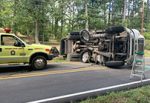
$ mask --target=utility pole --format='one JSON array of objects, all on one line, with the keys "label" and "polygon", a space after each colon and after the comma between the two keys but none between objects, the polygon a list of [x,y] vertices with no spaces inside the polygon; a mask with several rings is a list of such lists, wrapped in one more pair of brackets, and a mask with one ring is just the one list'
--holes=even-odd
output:
[{"label": "utility pole", "polygon": [[141,13],[141,34],[144,35],[144,29],[143,31],[144,27],[144,0],[142,0],[142,6],[140,11]]}]

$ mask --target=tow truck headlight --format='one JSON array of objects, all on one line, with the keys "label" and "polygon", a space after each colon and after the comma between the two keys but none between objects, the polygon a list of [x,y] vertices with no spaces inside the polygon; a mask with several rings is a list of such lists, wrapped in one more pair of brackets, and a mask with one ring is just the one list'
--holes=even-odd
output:
[{"label": "tow truck headlight", "polygon": [[51,50],[50,49],[46,49],[44,50],[50,54],[51,52]]}]

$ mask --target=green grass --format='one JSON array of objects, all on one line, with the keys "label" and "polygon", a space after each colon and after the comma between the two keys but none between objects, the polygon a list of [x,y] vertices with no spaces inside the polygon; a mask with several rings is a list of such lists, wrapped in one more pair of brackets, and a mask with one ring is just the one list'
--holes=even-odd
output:
[{"label": "green grass", "polygon": [[94,99],[88,99],[84,101],[79,102],[82,103],[150,103],[150,85],[148,86],[147,86],[131,90],[118,92],[113,92],[103,96],[100,96]]},{"label": "green grass", "polygon": [[150,50],[146,50],[144,51],[145,53],[145,57],[150,57]]},{"label": "green grass", "polygon": [[57,62],[55,63],[62,62],[66,62],[68,60],[66,60],[62,57],[57,57],[52,60],[50,61],[53,62]]},{"label": "green grass", "polygon": [[145,40],[145,48],[146,50],[150,50],[150,40]]}]

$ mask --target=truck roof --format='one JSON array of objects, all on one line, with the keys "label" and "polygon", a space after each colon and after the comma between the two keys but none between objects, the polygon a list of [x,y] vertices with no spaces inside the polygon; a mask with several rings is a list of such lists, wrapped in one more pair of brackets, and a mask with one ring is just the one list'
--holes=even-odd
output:
[{"label": "truck roof", "polygon": [[0,35],[14,35],[16,34],[4,33],[0,33]]}]

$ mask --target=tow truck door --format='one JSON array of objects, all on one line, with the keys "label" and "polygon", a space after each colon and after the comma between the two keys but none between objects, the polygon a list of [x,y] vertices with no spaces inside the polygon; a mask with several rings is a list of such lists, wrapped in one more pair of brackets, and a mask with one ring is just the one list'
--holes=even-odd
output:
[{"label": "tow truck door", "polygon": [[0,63],[22,63],[24,59],[25,55],[24,51],[24,47],[19,46],[15,46],[16,41],[17,42],[21,42],[20,40],[15,37],[11,35],[1,35],[1,39],[0,54]]}]

